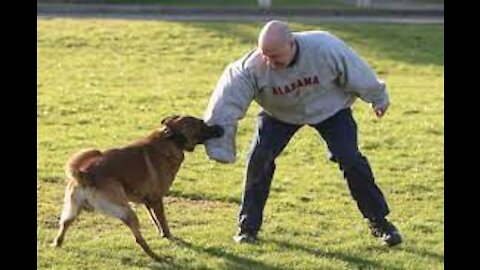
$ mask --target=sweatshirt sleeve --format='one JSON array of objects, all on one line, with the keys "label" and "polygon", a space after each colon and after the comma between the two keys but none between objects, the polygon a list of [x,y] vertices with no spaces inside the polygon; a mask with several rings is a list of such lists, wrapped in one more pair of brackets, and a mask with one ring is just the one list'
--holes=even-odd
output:
[{"label": "sweatshirt sleeve", "polygon": [[389,101],[389,97],[387,91],[385,82],[381,80],[377,79],[376,75],[367,63],[362,59],[350,48],[342,41],[337,39],[327,52],[330,65],[338,76],[337,78],[338,84],[344,88],[348,92],[353,92],[364,101],[372,104],[376,107],[386,105]]},{"label": "sweatshirt sleeve", "polygon": [[224,135],[219,138],[210,139],[205,142],[206,151],[209,158],[224,163],[234,163],[236,160],[236,134],[238,121],[243,118],[250,104],[254,97],[254,82],[248,71],[238,63],[229,64],[225,69],[218,82],[210,98],[209,103],[204,114],[204,121],[208,124],[215,124],[224,127]]}]

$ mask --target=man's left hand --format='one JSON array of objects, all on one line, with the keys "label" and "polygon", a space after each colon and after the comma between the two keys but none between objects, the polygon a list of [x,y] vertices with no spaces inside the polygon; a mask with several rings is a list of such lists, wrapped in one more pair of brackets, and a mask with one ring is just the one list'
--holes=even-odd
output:
[{"label": "man's left hand", "polygon": [[377,117],[379,118],[383,117],[387,110],[389,106],[389,103],[384,104],[386,105],[378,106],[373,106],[372,104],[372,107]]}]

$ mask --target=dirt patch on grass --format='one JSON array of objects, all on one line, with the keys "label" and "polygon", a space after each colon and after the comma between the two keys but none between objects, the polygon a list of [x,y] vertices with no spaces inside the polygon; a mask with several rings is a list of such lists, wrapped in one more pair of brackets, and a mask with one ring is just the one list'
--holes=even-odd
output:
[{"label": "dirt patch on grass", "polygon": [[178,197],[173,197],[169,196],[164,198],[164,200],[165,204],[169,204],[181,207],[183,206],[188,207],[197,207],[206,209],[215,208],[227,208],[236,207],[236,205],[232,203],[223,201],[222,200],[202,199],[193,199]]}]

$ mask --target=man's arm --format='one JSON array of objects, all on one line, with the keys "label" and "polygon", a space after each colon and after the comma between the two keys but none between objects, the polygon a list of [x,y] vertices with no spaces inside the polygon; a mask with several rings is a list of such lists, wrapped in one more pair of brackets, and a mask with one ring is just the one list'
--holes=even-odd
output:
[{"label": "man's arm", "polygon": [[235,142],[238,121],[243,118],[250,104],[254,97],[254,84],[247,70],[242,68],[239,62],[228,65],[219,80],[212,94],[208,105],[204,115],[204,121],[208,124],[217,124],[224,128],[224,135],[220,138],[210,139],[205,142],[206,151],[210,159],[225,163],[232,163],[236,161],[236,140]]},{"label": "man's arm", "polygon": [[359,57],[357,53],[350,48],[341,40],[337,40],[335,43],[335,47],[330,48],[329,53],[329,63],[338,75],[338,83],[347,91],[355,93],[364,101],[371,104],[374,111],[377,117],[382,117],[388,109],[389,103],[389,96],[384,81],[378,79],[375,73],[365,61]]}]

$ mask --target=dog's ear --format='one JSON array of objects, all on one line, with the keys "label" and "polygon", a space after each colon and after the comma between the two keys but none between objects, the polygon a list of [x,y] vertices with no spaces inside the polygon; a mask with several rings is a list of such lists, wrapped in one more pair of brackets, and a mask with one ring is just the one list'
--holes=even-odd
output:
[{"label": "dog's ear", "polygon": [[168,126],[171,123],[176,119],[180,117],[179,115],[172,115],[174,116],[169,116],[164,118],[164,119],[161,120],[161,124]]}]

